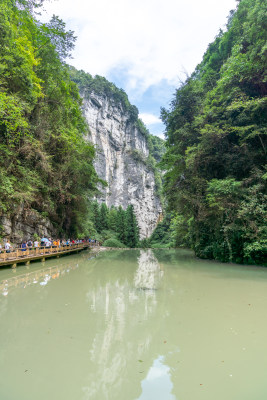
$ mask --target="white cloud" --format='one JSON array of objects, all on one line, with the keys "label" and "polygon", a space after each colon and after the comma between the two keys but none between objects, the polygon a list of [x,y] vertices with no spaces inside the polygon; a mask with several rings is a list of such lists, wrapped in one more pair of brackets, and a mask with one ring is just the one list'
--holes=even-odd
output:
[{"label": "white cloud", "polygon": [[155,136],[157,136],[163,140],[165,140],[165,135],[162,133],[151,133]]},{"label": "white cloud", "polygon": [[59,0],[45,4],[49,16],[54,13],[60,16],[67,24],[67,28],[74,30],[78,37],[76,47],[71,64],[93,74],[108,76],[111,71],[122,67],[127,69],[127,78],[123,88],[127,91],[137,90],[142,94],[149,86],[158,84],[163,80],[176,86],[185,69],[190,74],[201,60],[202,56],[208,45],[226,21],[226,17],[231,9],[235,7],[235,0],[186,0],[97,0]]},{"label": "white cloud", "polygon": [[147,113],[143,113],[139,114],[139,116],[146,125],[152,125],[162,123],[162,122],[158,117],[153,114]]}]

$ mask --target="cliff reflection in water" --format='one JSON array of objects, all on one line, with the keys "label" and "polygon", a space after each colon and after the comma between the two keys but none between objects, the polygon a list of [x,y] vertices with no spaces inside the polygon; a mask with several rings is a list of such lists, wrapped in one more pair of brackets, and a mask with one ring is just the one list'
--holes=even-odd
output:
[{"label": "cliff reflection in water", "polygon": [[[91,361],[95,364],[95,372],[88,377],[89,385],[84,387],[84,399],[111,398],[121,397],[121,393],[125,393],[127,399],[127,392],[131,393],[129,398],[134,399],[142,395],[141,382],[153,367],[154,360],[159,356],[158,342],[153,341],[156,332],[160,329],[162,322],[158,315],[164,316],[164,303],[158,304],[157,298],[163,273],[157,260],[151,250],[141,250],[138,259],[138,266],[134,273],[132,280],[122,277],[97,288],[95,291],[88,292],[87,296],[92,310],[99,316],[96,331],[90,352]],[[166,374],[166,367],[162,366]]]},{"label": "cliff reflection in water", "polygon": [[134,281],[135,287],[141,289],[146,290],[150,290],[152,291],[158,289],[160,281],[163,275],[163,270],[161,270],[160,266],[151,249],[146,250],[140,250],[140,256],[138,259],[138,268],[136,272]]}]

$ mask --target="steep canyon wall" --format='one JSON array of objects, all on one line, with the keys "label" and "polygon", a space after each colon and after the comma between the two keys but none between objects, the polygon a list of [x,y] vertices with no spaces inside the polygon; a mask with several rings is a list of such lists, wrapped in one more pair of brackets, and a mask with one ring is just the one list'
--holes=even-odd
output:
[{"label": "steep canyon wall", "polygon": [[99,198],[99,202],[105,202],[108,207],[121,205],[125,210],[129,204],[133,205],[137,217],[141,239],[150,236],[156,225],[162,211],[159,197],[157,191],[153,169],[149,166],[147,158],[149,153],[147,138],[129,112],[125,109],[121,103],[114,99],[103,94],[92,93],[84,97],[84,111],[90,130],[90,134],[87,139],[91,141],[96,145],[97,153],[95,167],[99,177],[107,182],[108,186],[101,190],[102,194]]}]

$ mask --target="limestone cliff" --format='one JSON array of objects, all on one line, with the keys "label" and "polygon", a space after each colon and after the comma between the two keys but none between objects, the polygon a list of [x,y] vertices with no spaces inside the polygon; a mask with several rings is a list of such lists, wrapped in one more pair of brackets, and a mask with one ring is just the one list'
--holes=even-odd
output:
[{"label": "limestone cliff", "polygon": [[40,237],[45,236],[50,237],[56,237],[58,233],[57,231],[48,218],[43,217],[34,210],[33,209],[25,208],[23,204],[17,208],[15,213],[11,216],[4,215],[0,216],[1,237],[10,239],[12,243],[17,244],[21,244],[22,240],[33,239],[33,235],[37,233]]},{"label": "limestone cliff", "polygon": [[108,184],[107,188],[101,189],[102,195],[99,200],[106,203],[109,207],[113,205],[117,206],[121,205],[125,209],[129,204],[133,204],[140,230],[140,239],[150,236],[156,225],[159,217],[162,211],[161,208],[160,200],[157,194],[154,173],[148,162],[149,150],[146,136],[139,127],[136,118],[133,118],[129,110],[125,109],[124,105],[116,99],[105,94],[99,94],[94,91],[89,94],[82,94],[84,101],[84,111],[90,130],[90,134],[87,139],[91,141],[96,145],[97,153],[95,165],[96,170],[100,178],[105,180]]}]

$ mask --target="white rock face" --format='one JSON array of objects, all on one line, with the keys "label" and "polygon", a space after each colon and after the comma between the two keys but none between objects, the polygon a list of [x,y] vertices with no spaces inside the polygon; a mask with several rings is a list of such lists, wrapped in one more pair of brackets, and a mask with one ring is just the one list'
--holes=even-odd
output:
[{"label": "white rock face", "polygon": [[146,137],[141,132],[131,121],[130,116],[123,108],[121,104],[117,104],[113,99],[109,99],[105,96],[92,93],[88,99],[84,99],[84,112],[90,128],[90,136],[87,138],[96,145],[97,151],[97,155],[95,165],[96,171],[101,179],[103,179],[108,183],[108,187],[102,190],[103,194],[99,201],[106,203],[108,207],[113,205],[117,207],[121,205],[125,210],[129,204],[133,204],[140,230],[140,239],[150,236],[156,225],[159,217],[162,211],[160,201],[156,193],[154,172],[146,165],[145,160],[149,154]]},{"label": "white rock face", "polygon": [[[160,266],[158,261],[154,255],[152,249],[146,250],[140,250],[140,256],[138,259],[138,268],[135,274],[134,282],[134,286],[139,289],[148,290],[154,290],[159,289],[160,281],[164,273]],[[156,292],[151,292],[154,293]]]}]

